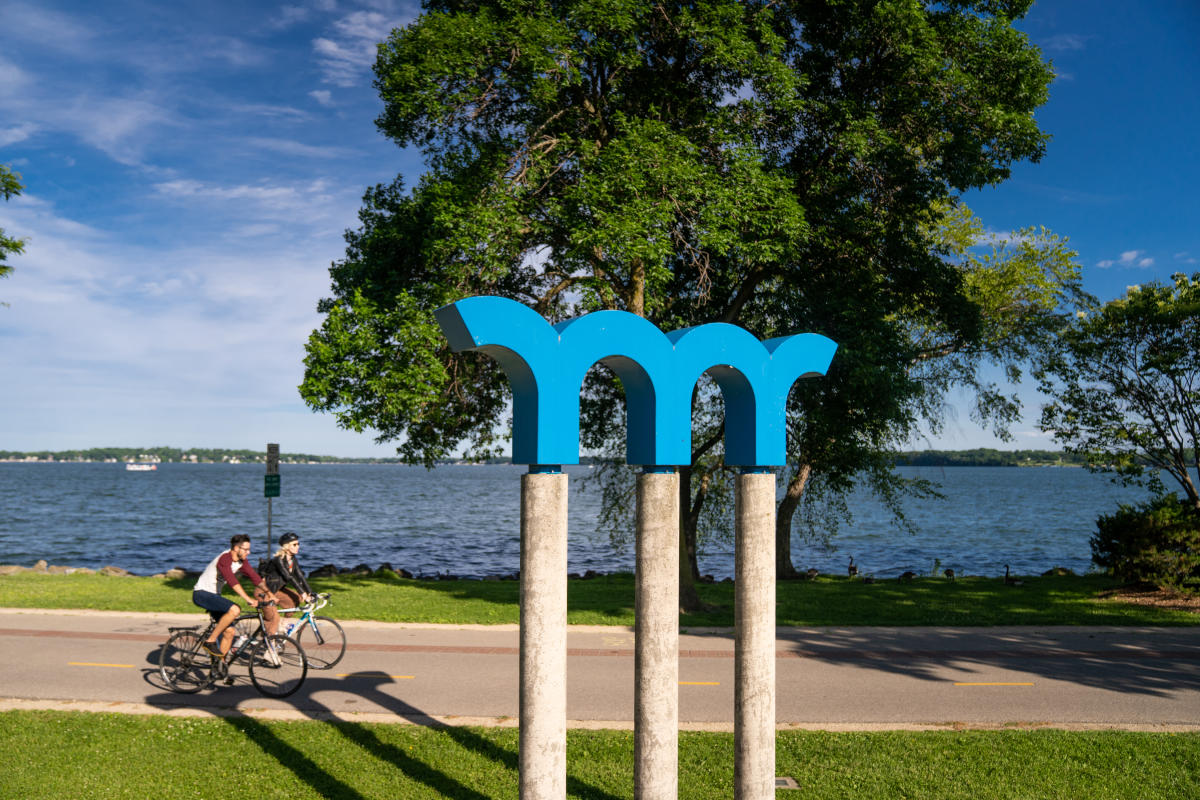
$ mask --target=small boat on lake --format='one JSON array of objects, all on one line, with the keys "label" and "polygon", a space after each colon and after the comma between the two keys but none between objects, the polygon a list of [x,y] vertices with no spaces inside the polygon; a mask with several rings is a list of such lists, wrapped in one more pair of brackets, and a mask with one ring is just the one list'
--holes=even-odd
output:
[{"label": "small boat on lake", "polygon": [[157,470],[157,465],[150,463],[126,463],[125,467],[126,471],[145,472]]}]

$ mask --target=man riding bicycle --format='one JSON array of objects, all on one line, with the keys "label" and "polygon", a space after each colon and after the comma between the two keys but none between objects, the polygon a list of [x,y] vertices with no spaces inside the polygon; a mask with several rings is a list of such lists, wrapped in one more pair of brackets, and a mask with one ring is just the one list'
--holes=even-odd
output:
[{"label": "man riding bicycle", "polygon": [[[206,610],[217,622],[210,639],[203,642],[204,648],[214,657],[221,658],[230,649],[235,631],[231,626],[241,613],[241,608],[231,600],[221,596],[221,587],[227,584],[251,607],[262,607],[265,628],[268,634],[274,634],[278,626],[278,615],[275,608],[276,599],[261,576],[248,563],[251,546],[249,535],[238,534],[231,537],[229,549],[221,553],[209,563],[195,584],[192,597],[193,603]],[[251,597],[241,586],[239,575],[249,578],[255,587],[255,596]]]}]

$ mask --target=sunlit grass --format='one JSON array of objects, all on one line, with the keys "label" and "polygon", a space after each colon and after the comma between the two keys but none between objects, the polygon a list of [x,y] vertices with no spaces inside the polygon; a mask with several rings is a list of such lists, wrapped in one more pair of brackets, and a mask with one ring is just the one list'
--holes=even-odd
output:
[{"label": "sunlit grass", "polygon": [[[841,577],[821,577],[814,581],[780,581],[777,590],[777,623],[789,626],[880,626],[1111,625],[1200,625],[1200,614],[1111,601],[1099,595],[1120,585],[1103,575],[1052,577],[1025,577],[1023,586],[1007,586],[998,578],[918,578],[912,582],[884,581],[869,584]],[[334,593],[327,613],[339,619],[462,624],[518,623],[519,584],[515,581],[416,581],[381,573],[367,576],[343,576],[312,581],[315,588]],[[190,599],[193,580],[19,573],[0,577],[0,606],[9,607],[143,611],[197,612]],[[568,585],[569,623],[631,626],[634,621],[634,581],[631,575],[610,575],[588,580],[571,580]],[[710,610],[682,615],[680,623],[686,626],[733,626],[734,586],[730,583],[699,585],[700,596]]]},{"label": "sunlit grass", "polygon": [[[510,728],[427,728],[402,725],[310,721],[280,722],[238,717],[181,718],[41,711],[0,713],[0,751],[6,755],[0,798],[210,798],[270,797],[366,800],[373,798],[517,798],[517,730]],[[839,733],[779,732],[776,774],[794,777],[802,790],[777,793],[779,798],[973,798],[1085,798],[1165,800],[1200,796],[1200,734],[1069,732],[1048,731]],[[567,755],[568,797],[613,800],[633,797],[633,735],[627,731],[569,731]],[[679,798],[708,799],[733,796],[733,734],[682,732],[679,750]]]}]

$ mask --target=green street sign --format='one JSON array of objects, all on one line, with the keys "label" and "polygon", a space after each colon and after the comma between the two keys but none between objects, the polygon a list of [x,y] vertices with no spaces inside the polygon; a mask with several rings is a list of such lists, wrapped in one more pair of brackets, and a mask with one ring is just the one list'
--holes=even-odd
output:
[{"label": "green street sign", "polygon": [[265,476],[264,491],[264,497],[271,498],[280,496],[281,476],[277,474],[269,474]]}]

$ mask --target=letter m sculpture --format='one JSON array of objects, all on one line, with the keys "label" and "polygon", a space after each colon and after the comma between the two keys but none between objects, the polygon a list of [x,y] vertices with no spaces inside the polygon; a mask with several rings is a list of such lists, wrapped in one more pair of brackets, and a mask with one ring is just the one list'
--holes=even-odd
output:
[{"label": "letter m sculpture", "polygon": [[586,374],[597,363],[605,364],[621,378],[627,405],[627,462],[647,468],[638,478],[635,668],[635,794],[638,800],[670,800],[677,796],[678,668],[678,553],[679,483],[673,467],[691,464],[691,409],[694,385],[706,372],[716,380],[725,401],[725,463],[743,468],[736,494],[735,797],[741,800],[774,799],[775,674],[774,669],[774,545],[775,475],[760,468],[785,464],[787,398],[795,380],[825,374],[837,347],[833,341],[811,332],[762,342],[740,327],[713,323],[666,333],[641,317],[622,311],[602,311],[554,325],[521,303],[498,297],[471,297],[438,309],[437,318],[454,351],[479,351],[497,360],[507,375],[513,392],[513,462],[533,465],[521,481],[520,788],[521,800],[561,800],[566,797],[567,481],[560,465],[579,463],[580,391]]},{"label": "letter m sculpture", "polygon": [[599,311],[552,326],[530,308],[508,298],[471,297],[439,309],[435,314],[454,351],[478,351],[495,359],[506,373],[514,396],[513,463],[555,465],[579,463],[580,390],[586,373],[599,361],[614,371],[622,381],[627,401],[627,463],[654,466],[690,465],[692,389],[703,373],[709,373],[719,385],[726,405],[726,463],[732,466],[773,466],[786,464],[786,403],[791,386],[799,378],[825,374],[837,345],[822,335],[807,333],[761,341],[740,327],[717,322],[665,333],[647,320],[625,311]]}]

